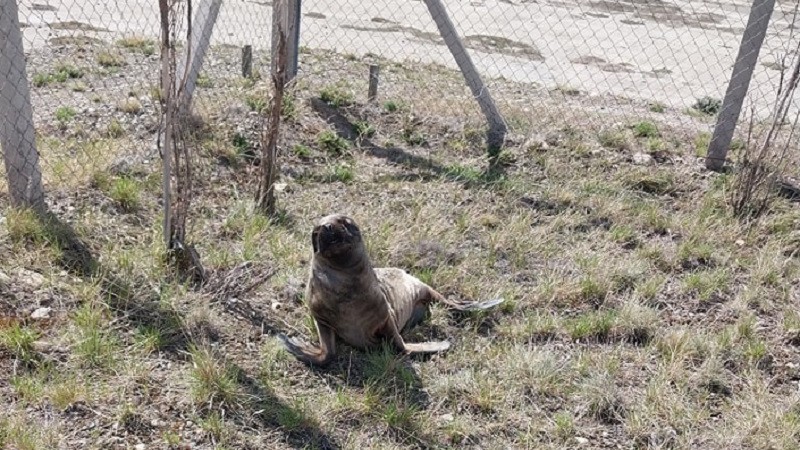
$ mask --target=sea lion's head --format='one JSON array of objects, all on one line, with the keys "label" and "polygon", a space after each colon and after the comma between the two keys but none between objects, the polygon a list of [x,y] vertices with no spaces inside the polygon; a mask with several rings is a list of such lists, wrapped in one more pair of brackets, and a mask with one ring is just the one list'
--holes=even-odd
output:
[{"label": "sea lion's head", "polygon": [[359,262],[363,252],[363,245],[361,232],[357,224],[351,218],[341,214],[331,214],[319,220],[312,232],[312,244],[315,257],[322,258],[338,266],[350,266]]}]

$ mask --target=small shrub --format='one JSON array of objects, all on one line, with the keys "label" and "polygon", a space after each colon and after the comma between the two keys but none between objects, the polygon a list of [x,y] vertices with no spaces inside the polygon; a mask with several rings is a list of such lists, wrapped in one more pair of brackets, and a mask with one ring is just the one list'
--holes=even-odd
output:
[{"label": "small shrub", "polygon": [[722,104],[721,100],[712,97],[706,96],[697,100],[695,104],[691,105],[693,109],[707,115],[714,115],[718,113],[720,109]]},{"label": "small shrub", "polygon": [[349,142],[331,130],[326,130],[318,135],[317,142],[326,152],[336,155],[343,155],[349,148]]}]

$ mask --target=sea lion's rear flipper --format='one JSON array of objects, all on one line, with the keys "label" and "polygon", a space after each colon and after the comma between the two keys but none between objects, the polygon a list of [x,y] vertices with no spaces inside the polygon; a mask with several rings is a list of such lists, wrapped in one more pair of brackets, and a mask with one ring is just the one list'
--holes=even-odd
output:
[{"label": "sea lion's rear flipper", "polygon": [[481,302],[463,303],[458,309],[464,311],[470,311],[485,310],[491,308],[500,304],[504,302],[504,298],[498,298],[494,299]]},{"label": "sea lion's rear flipper", "polygon": [[497,298],[490,300],[479,302],[467,302],[455,301],[447,298],[431,288],[430,287],[431,297],[436,301],[438,301],[444,304],[448,307],[460,311],[475,311],[486,310],[496,306],[504,302],[504,298]]},{"label": "sea lion's rear flipper", "polygon": [[450,348],[450,343],[447,341],[429,341],[431,342],[415,343],[405,343],[405,349],[407,353],[436,353],[444,351]]}]

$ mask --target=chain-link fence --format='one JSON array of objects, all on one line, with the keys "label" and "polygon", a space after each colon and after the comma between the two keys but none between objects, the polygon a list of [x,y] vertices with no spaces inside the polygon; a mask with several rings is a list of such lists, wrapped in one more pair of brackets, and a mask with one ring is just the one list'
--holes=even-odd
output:
[{"label": "chain-link fence", "polygon": [[[629,117],[648,118],[676,127],[709,132],[713,127],[713,114],[725,92],[750,10],[750,2],[739,0],[700,1],[624,0],[573,1],[475,0],[445,2],[450,18],[512,132],[543,124],[574,126],[576,122],[596,130]],[[50,197],[91,183],[104,185],[106,174],[123,175],[130,170],[143,170],[157,189],[160,160],[156,145],[159,116],[159,16],[157,3],[136,0],[85,2],[62,0],[37,3],[27,0],[18,2],[35,131],[25,135],[35,137],[45,189]],[[382,66],[380,101],[417,101],[414,111],[428,117],[446,115],[469,124],[484,120],[424,2],[404,1],[305,0],[302,5],[298,83],[316,93],[336,85],[366,100],[369,62]],[[231,123],[229,145],[240,145],[242,141],[257,142],[261,121],[257,112],[263,108],[270,84],[249,83],[241,75],[242,46],[253,46],[255,76],[268,74],[273,3],[257,1],[222,1],[195,97],[195,109],[209,123]],[[771,109],[782,72],[782,59],[792,47],[796,2],[777,3],[744,109],[762,116]],[[200,150],[223,156],[230,150],[201,140]],[[7,197],[8,185],[3,179],[2,196]]]}]

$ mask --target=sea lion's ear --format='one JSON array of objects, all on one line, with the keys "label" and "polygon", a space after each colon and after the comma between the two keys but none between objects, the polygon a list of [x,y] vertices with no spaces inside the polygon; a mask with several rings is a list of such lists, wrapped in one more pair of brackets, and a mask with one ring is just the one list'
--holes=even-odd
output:
[{"label": "sea lion's ear", "polygon": [[316,254],[319,250],[318,241],[320,229],[321,228],[319,225],[315,226],[312,232],[311,236],[313,251]]}]

